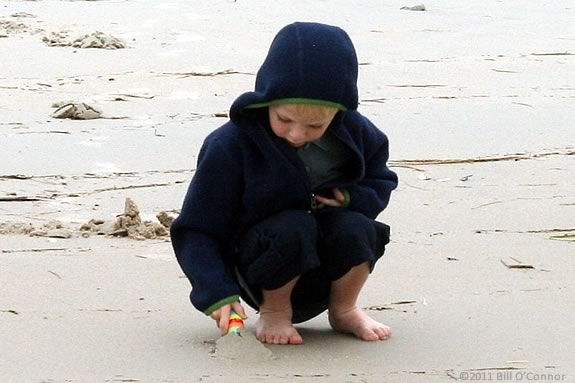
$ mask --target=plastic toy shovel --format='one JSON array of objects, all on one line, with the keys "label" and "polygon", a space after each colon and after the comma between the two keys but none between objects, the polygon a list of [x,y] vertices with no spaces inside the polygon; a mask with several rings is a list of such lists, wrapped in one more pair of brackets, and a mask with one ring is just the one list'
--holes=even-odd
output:
[{"label": "plastic toy shovel", "polygon": [[228,330],[227,334],[236,334],[241,336],[241,333],[244,329],[244,322],[240,315],[234,310],[231,310],[229,320],[228,326]]}]

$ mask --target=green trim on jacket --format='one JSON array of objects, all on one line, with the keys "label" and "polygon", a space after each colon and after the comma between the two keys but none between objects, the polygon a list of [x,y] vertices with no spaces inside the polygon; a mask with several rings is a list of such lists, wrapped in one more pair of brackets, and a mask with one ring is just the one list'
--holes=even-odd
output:
[{"label": "green trim on jacket", "polygon": [[342,207],[348,207],[351,202],[351,196],[348,190],[346,189],[341,189],[341,190],[344,195],[344,201]]},{"label": "green trim on jacket", "polygon": [[204,314],[209,315],[210,315],[215,311],[223,306],[239,301],[240,296],[238,295],[233,295],[228,297],[227,297],[213,304],[207,308],[204,312]]},{"label": "green trim on jacket", "polygon": [[282,99],[278,99],[266,102],[252,104],[245,107],[245,109],[252,109],[266,107],[271,105],[286,104],[305,104],[316,105],[335,108],[344,111],[348,109],[342,104],[330,101],[324,100],[305,98],[284,98]]}]

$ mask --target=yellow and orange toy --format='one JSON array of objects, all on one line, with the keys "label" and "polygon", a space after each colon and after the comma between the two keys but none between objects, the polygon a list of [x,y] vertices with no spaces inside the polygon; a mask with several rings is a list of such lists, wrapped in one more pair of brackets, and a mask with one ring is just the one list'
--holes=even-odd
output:
[{"label": "yellow and orange toy", "polygon": [[232,333],[240,335],[242,331],[244,328],[244,322],[240,315],[234,310],[231,310],[228,325],[228,330],[227,334],[232,334]]}]

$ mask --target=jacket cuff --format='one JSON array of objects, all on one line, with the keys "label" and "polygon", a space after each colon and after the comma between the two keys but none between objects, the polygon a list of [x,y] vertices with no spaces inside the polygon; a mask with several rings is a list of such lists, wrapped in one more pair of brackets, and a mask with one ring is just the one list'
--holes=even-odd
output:
[{"label": "jacket cuff", "polygon": [[349,192],[347,189],[343,189],[341,190],[344,196],[344,201],[342,207],[344,207],[344,208],[349,206],[351,202],[351,197]]},{"label": "jacket cuff", "polygon": [[213,304],[207,308],[204,312],[204,314],[208,315],[208,316],[216,310],[220,308],[225,305],[230,304],[234,302],[239,301],[240,296],[236,294],[225,298]]}]

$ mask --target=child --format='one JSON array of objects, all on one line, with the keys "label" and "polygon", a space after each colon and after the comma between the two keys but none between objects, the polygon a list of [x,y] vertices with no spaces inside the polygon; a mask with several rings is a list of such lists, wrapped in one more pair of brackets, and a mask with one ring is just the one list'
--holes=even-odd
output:
[{"label": "child", "polygon": [[285,27],[278,33],[256,78],[255,91],[242,94],[231,106],[230,121],[209,135],[200,150],[196,171],[184,201],[181,213],[170,228],[173,245],[179,264],[192,284],[191,302],[198,309],[215,320],[222,334],[226,333],[231,309],[246,317],[239,297],[260,312],[255,333],[260,342],[279,344],[300,344],[303,340],[293,324],[307,320],[328,309],[330,325],[337,331],[350,333],[366,341],[384,340],[391,335],[390,328],[377,322],[356,306],[356,300],[369,274],[389,241],[389,226],[374,220],[387,205],[392,191],[397,185],[397,175],[387,168],[388,144],[386,136],[356,110],[358,105],[357,77],[358,63],[353,45],[348,35],[340,28],[316,23],[294,23]]}]

